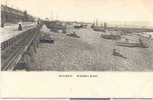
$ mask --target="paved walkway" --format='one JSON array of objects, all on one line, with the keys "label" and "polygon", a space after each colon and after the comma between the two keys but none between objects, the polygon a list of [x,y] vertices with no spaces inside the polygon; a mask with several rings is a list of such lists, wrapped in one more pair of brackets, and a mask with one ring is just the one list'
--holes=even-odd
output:
[{"label": "paved walkway", "polygon": [[22,22],[23,30],[22,31],[18,31],[18,24],[9,24],[11,23],[5,24],[7,25],[3,27],[5,28],[1,28],[0,26],[0,43],[13,37],[21,33],[26,30],[31,28],[35,26],[37,24],[30,22],[24,22],[23,24]]}]

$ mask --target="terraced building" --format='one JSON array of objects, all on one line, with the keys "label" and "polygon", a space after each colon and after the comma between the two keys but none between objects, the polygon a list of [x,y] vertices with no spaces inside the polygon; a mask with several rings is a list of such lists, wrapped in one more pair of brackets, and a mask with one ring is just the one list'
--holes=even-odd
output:
[{"label": "terraced building", "polygon": [[34,21],[34,17],[28,14],[27,11],[21,11],[7,6],[1,5],[1,17],[2,23],[9,23],[7,22],[12,23],[16,23],[20,21]]}]

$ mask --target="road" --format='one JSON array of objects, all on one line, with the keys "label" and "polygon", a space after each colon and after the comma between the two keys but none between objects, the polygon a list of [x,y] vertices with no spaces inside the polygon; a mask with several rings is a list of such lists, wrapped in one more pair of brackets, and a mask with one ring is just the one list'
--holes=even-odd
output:
[{"label": "road", "polygon": [[[132,48],[126,47],[116,46],[114,40],[107,40],[100,37],[101,33],[100,32],[96,32],[91,29],[74,29],[73,32],[74,30],[78,36],[79,34],[80,38],[76,38],[67,36],[61,33],[57,33],[49,32],[47,29],[46,33],[50,34],[52,38],[55,42],[51,44],[47,43],[41,43],[39,48],[38,48],[37,52],[34,57],[34,61],[31,67],[30,66],[30,70],[35,71],[33,70],[40,71],[48,71],[46,70],[53,71],[153,71],[153,42],[151,47],[149,48],[137,48],[139,47]],[[125,57],[114,56],[113,53],[113,49],[116,49],[119,53],[123,55]],[[45,31],[42,28],[43,32]]]}]

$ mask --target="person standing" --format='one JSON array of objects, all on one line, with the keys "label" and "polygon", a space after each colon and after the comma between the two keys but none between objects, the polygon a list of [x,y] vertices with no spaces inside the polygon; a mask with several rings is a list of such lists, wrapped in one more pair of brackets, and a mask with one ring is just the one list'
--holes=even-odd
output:
[{"label": "person standing", "polygon": [[18,31],[22,31],[22,23],[21,20],[18,24]]}]

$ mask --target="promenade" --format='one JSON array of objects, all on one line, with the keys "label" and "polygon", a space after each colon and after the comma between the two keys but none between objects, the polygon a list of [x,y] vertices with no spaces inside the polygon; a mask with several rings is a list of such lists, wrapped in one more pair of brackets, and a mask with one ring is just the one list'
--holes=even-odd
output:
[{"label": "promenade", "polygon": [[4,28],[0,27],[0,43],[13,37],[27,30],[36,26],[36,24],[32,22],[23,22],[22,24],[22,28],[23,30],[22,31],[18,31],[18,24],[6,23],[4,27],[2,27]]}]

